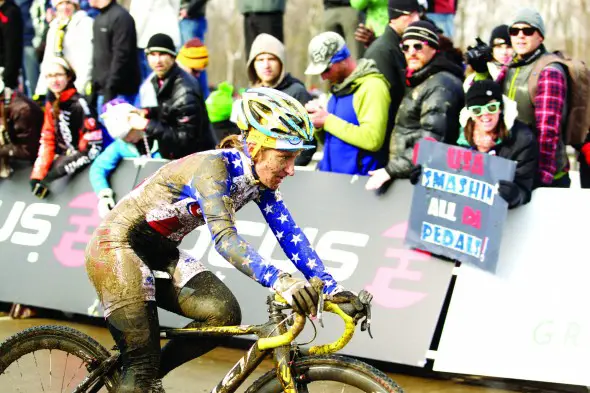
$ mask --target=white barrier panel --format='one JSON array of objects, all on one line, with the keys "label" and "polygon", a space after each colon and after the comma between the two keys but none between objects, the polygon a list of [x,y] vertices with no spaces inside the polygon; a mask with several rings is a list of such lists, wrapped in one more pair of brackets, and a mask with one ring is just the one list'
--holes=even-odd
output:
[{"label": "white barrier panel", "polygon": [[590,259],[589,254],[590,190],[573,189],[569,190],[541,189],[534,192],[532,203],[510,212],[505,227],[497,276],[466,265],[460,267],[457,280],[434,365],[434,370],[450,372],[590,386],[590,314],[588,304],[590,297]]}]

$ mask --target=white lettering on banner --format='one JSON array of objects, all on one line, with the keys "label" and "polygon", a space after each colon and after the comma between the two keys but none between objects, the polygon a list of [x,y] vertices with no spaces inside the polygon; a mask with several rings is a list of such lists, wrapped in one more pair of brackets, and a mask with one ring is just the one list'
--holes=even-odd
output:
[{"label": "white lettering on banner", "polygon": [[[337,281],[343,281],[351,277],[357,266],[359,261],[358,255],[351,251],[333,248],[336,245],[359,247],[366,247],[370,236],[360,233],[341,231],[330,231],[319,236],[316,249],[318,256],[324,261],[338,262],[340,266],[326,268]],[[263,237],[261,244],[258,250],[261,256],[280,269],[290,273],[296,271],[295,266],[288,259],[273,259],[272,255],[278,243],[274,235],[265,223],[243,220],[237,220],[236,227],[240,235]],[[203,226],[196,230],[198,237],[194,247],[184,250],[196,259],[205,261],[205,255],[207,256],[206,260],[210,265],[221,268],[234,268],[231,264],[222,257],[211,245],[211,236],[207,227]],[[312,244],[318,236],[319,230],[315,228],[305,228],[303,232]]]},{"label": "white lettering on banner", "polygon": [[[4,224],[0,230],[0,242],[6,241],[10,236],[13,232],[23,211],[24,211],[26,204],[20,201],[14,203],[13,207],[9,213],[6,220]],[[0,201],[0,208],[2,205],[2,201]]]},{"label": "white lettering on banner", "polygon": [[[42,245],[47,239],[51,231],[52,226],[50,221],[40,218],[40,216],[51,217],[56,217],[60,210],[60,206],[56,204],[40,203],[34,203],[28,206],[23,201],[15,201],[0,231],[0,242],[4,242],[10,238],[11,243],[22,246],[36,247]],[[34,263],[38,261],[38,252],[32,252],[27,256],[27,261]],[[19,222],[21,228],[31,232],[24,232],[16,229]],[[3,201],[0,200],[0,208]]]},{"label": "white lettering on banner", "polygon": [[447,202],[446,200],[433,197],[432,196],[429,206],[427,214],[432,216],[446,219],[450,221],[456,221],[455,210],[456,212],[456,203],[451,202]]},{"label": "white lettering on banner", "polygon": [[53,217],[57,216],[60,210],[60,206],[55,204],[35,203],[26,208],[21,217],[20,223],[22,228],[36,231],[36,233],[14,232],[11,238],[12,243],[25,246],[39,246],[44,243],[48,237],[52,227],[50,221],[39,219],[38,216],[46,216]]}]

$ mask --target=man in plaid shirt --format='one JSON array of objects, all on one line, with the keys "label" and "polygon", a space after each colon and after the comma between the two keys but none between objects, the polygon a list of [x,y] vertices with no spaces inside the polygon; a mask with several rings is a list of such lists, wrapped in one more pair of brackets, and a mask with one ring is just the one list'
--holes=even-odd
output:
[{"label": "man in plaid shirt", "polygon": [[534,187],[556,187],[569,188],[571,181],[568,173],[569,169],[569,164],[561,128],[566,126],[565,122],[567,89],[567,78],[565,69],[559,63],[552,63],[542,69],[540,73],[535,97],[531,97],[528,88],[528,81],[538,60],[548,54],[543,44],[545,33],[544,21],[536,10],[526,8],[518,11],[509,28],[512,45],[516,54],[514,60],[498,78],[504,87],[504,94],[518,103],[518,119],[528,124],[537,134],[540,152],[538,169]]}]

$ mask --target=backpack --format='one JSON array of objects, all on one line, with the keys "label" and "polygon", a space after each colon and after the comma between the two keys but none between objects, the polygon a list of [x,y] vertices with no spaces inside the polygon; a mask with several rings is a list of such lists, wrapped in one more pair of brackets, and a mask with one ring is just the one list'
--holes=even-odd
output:
[{"label": "backpack", "polygon": [[557,51],[542,57],[537,62],[529,79],[529,92],[531,98],[535,97],[540,73],[543,68],[552,63],[558,63],[562,65],[566,73],[567,79],[567,112],[565,121],[566,127],[562,128],[565,145],[577,145],[583,143],[590,128],[590,71],[584,62],[566,56],[561,52]]}]

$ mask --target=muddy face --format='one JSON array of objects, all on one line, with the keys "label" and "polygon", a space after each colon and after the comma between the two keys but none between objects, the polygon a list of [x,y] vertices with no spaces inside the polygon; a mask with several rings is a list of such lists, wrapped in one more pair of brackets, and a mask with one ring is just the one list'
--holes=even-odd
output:
[{"label": "muddy face", "polygon": [[255,158],[255,170],[261,183],[265,186],[273,190],[278,189],[284,178],[288,176],[293,176],[295,172],[294,166],[296,157],[299,155],[299,152],[295,152],[270,149],[262,149]]}]

